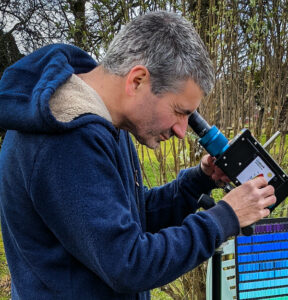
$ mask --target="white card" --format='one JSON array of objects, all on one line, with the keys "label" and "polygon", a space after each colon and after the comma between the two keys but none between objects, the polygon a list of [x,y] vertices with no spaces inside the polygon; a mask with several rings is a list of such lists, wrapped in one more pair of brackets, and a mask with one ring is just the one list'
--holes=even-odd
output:
[{"label": "white card", "polygon": [[272,171],[258,155],[241,173],[237,176],[238,181],[242,184],[247,181],[252,179],[260,175],[260,174],[264,176],[265,179],[269,182],[275,175]]}]

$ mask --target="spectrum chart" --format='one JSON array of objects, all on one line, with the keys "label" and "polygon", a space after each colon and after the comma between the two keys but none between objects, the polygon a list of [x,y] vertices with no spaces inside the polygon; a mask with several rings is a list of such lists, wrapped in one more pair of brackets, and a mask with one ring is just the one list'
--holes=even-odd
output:
[{"label": "spectrum chart", "polygon": [[252,299],[288,300],[288,218],[269,219],[262,220],[255,225],[254,234],[250,236],[238,236],[235,240],[236,268],[237,296],[239,300]]}]

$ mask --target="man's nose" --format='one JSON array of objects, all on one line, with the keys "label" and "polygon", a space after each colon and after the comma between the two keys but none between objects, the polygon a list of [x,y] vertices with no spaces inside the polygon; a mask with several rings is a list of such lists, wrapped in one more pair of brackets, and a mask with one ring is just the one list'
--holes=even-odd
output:
[{"label": "man's nose", "polygon": [[173,126],[172,129],[175,136],[180,139],[183,139],[185,136],[188,124],[188,115],[187,117],[179,119]]}]

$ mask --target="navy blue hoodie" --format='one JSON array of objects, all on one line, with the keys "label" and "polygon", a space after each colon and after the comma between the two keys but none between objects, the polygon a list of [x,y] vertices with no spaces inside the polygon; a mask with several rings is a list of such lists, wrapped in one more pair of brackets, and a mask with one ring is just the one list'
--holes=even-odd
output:
[{"label": "navy blue hoodie", "polygon": [[25,57],[7,69],[0,82],[0,127],[8,129],[0,155],[0,193],[2,230],[6,254],[12,278],[12,299],[86,299],[149,299],[149,290],[166,284],[193,268],[213,255],[215,249],[230,236],[239,233],[239,224],[236,216],[227,202],[221,201],[213,208],[207,211],[195,213],[197,209],[197,199],[201,193],[210,191],[214,184],[201,170],[199,166],[181,171],[176,180],[164,186],[148,190],[142,184],[138,159],[132,141],[127,133],[114,127],[111,122],[102,116],[87,111],[68,122],[59,121],[50,110],[49,102],[59,87],[66,83],[73,74],[84,73],[96,67],[96,63],[88,54],[73,46],[59,44],[45,47]]}]

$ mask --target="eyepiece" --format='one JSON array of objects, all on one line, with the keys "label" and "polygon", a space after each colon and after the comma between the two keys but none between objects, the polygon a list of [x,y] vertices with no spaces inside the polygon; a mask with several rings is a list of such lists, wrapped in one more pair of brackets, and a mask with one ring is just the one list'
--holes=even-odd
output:
[{"label": "eyepiece", "polygon": [[197,135],[201,138],[211,129],[211,126],[207,123],[197,111],[195,111],[189,118],[188,123],[189,125]]},{"label": "eyepiece", "polygon": [[218,157],[229,147],[228,141],[226,137],[222,134],[218,128],[214,125],[211,127],[202,117],[196,110],[188,119],[188,123],[198,136],[200,137],[199,142],[206,150],[211,156]]}]

